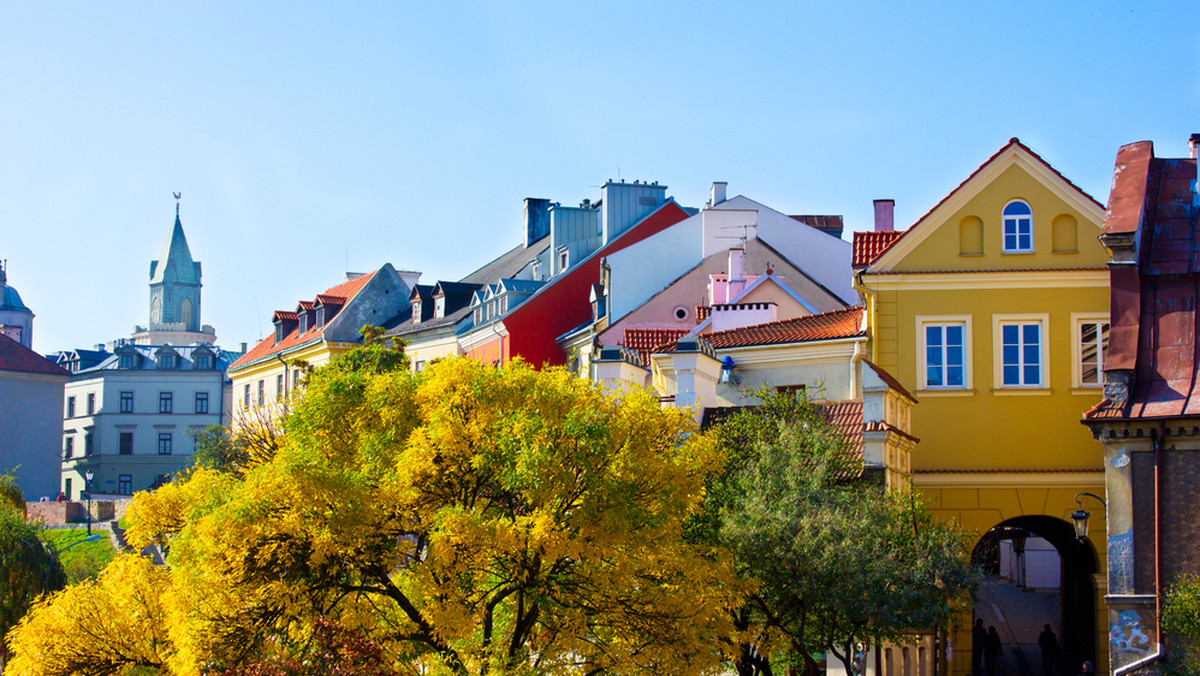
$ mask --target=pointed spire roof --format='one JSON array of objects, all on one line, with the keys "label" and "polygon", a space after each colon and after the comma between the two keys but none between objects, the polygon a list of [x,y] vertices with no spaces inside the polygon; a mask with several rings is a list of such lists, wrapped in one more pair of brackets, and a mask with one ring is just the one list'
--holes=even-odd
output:
[{"label": "pointed spire roof", "polygon": [[158,259],[151,262],[150,279],[151,284],[162,283],[168,281],[189,284],[200,284],[200,265],[193,261],[181,223],[178,204],[176,217],[171,234]]}]

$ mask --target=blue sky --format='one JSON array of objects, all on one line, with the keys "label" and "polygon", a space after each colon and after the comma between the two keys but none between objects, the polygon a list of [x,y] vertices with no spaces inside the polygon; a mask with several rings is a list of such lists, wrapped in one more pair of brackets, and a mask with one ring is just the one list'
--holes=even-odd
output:
[{"label": "blue sky", "polygon": [[660,181],[683,205],[700,206],[713,180],[729,181],[729,189],[789,213],[843,214],[849,230],[870,229],[872,199],[897,199],[897,224],[905,228],[1014,135],[1099,200],[1106,203],[1116,149],[1126,142],[1154,139],[1159,156],[1186,156],[1188,134],[1200,131],[1200,39],[1187,3],[1121,2],[558,3],[233,3],[34,3],[0,0],[0,259],[8,260],[9,280],[36,314],[33,346],[42,353],[121,338],[148,319],[148,263],[162,248],[174,217],[173,191],[183,192],[182,217],[193,255],[204,264],[203,322],[214,325],[223,346],[254,341],[271,329],[270,315],[339,282],[345,270],[365,271],[386,263],[423,272],[422,282],[461,277],[520,241],[523,197],[546,197],[568,204],[595,197],[608,177]]}]

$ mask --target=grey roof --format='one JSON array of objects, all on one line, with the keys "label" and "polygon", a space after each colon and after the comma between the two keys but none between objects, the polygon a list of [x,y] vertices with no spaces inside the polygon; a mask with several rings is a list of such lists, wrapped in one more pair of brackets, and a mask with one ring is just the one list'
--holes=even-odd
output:
[{"label": "grey roof", "polygon": [[195,370],[194,353],[211,354],[216,357],[215,367],[204,371],[223,371],[241,356],[240,352],[227,351],[213,345],[166,346],[160,345],[137,345],[127,344],[118,348],[118,353],[100,352],[89,350],[75,350],[68,354],[86,354],[100,363],[74,372],[78,374],[112,370],[121,370],[120,357],[131,349],[142,357],[133,370],[144,371],[159,370],[156,358],[159,351],[168,347],[180,356],[180,365],[175,368],[160,370],[171,371],[180,371]]},{"label": "grey roof", "polygon": [[534,293],[543,286],[547,284],[547,281],[542,280],[501,279],[500,281],[502,286],[510,293]]},{"label": "grey roof", "polygon": [[180,220],[177,213],[172,231],[159,258],[151,262],[151,284],[161,283],[165,281],[171,281],[188,284],[200,284],[200,266],[193,261]]},{"label": "grey roof", "polygon": [[520,244],[462,279],[461,282],[483,284],[494,283],[500,279],[513,277],[533,260],[547,251],[550,244],[549,237],[545,237],[529,247]]}]

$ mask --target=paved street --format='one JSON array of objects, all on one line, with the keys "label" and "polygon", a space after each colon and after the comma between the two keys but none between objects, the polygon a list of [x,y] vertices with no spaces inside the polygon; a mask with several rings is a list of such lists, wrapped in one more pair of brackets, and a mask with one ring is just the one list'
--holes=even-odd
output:
[{"label": "paved street", "polygon": [[[995,625],[1005,648],[997,665],[996,676],[1043,676],[1038,638],[1045,624],[1050,624],[1055,633],[1059,636],[1060,597],[1056,591],[1025,591],[1006,581],[989,577],[981,587],[979,602],[976,607],[977,617],[983,618],[985,627]],[[1065,665],[1059,664],[1059,673],[1075,673],[1062,671]]]}]

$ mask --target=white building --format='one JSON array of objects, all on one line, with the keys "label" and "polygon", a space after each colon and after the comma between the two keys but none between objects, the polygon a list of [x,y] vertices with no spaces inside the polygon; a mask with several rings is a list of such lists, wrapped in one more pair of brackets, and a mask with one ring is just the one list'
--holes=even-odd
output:
[{"label": "white building", "polygon": [[60,353],[57,363],[71,373],[62,404],[61,490],[71,499],[80,499],[88,489],[85,474],[92,471],[91,493],[124,495],[158,486],[193,463],[194,433],[206,427],[229,422],[231,391],[225,369],[242,354],[227,352],[214,345],[216,331],[200,322],[200,264],[192,259],[177,209],[176,219],[162,256],[150,265],[150,320],[147,328],[135,327],[132,339]]}]

